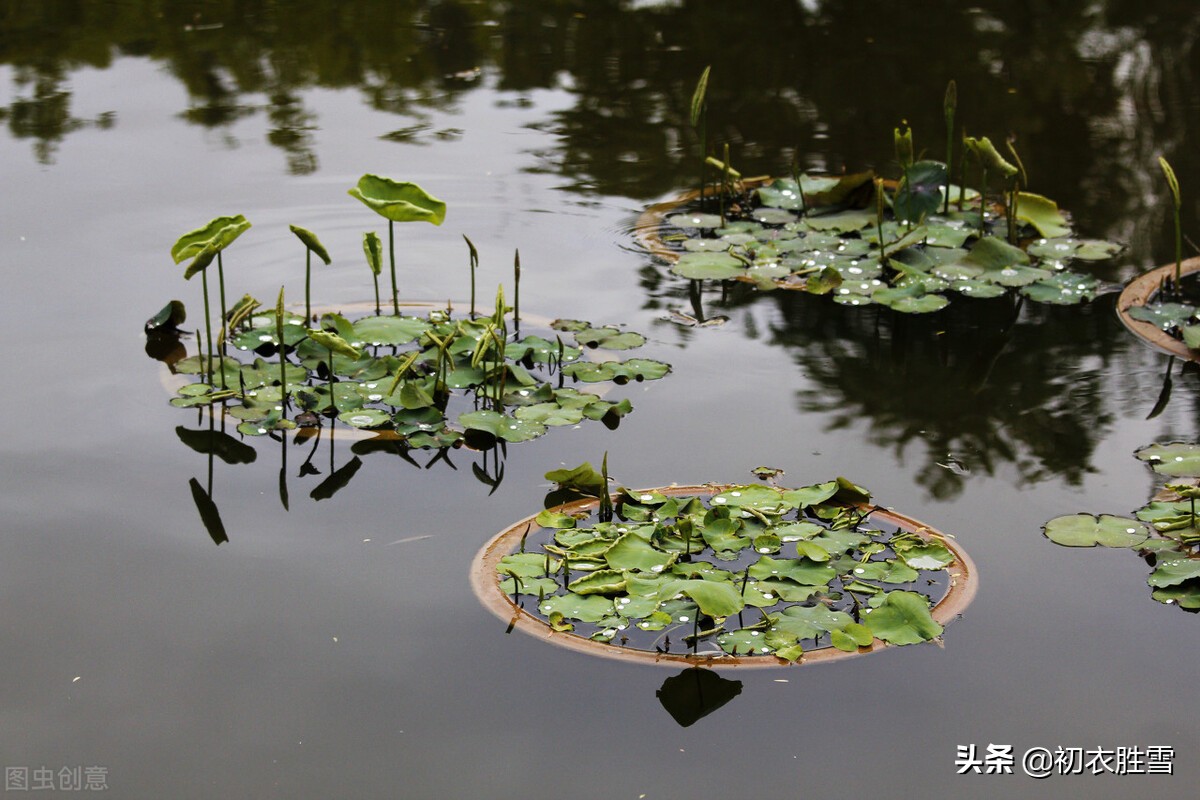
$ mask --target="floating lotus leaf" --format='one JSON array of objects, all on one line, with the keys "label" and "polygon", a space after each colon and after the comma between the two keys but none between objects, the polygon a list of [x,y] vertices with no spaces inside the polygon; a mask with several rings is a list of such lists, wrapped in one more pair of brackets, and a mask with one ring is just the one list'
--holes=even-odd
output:
[{"label": "floating lotus leaf", "polygon": [[993,298],[1003,296],[1006,292],[1005,287],[998,284],[972,280],[960,280],[952,283],[950,289],[967,296],[983,299]]},{"label": "floating lotus leaf", "polygon": [[723,220],[719,215],[699,213],[682,213],[666,217],[666,223],[677,228],[683,228],[714,229],[722,226]]},{"label": "floating lotus leaf", "polygon": [[808,541],[819,546],[831,554],[837,554],[849,552],[865,544],[871,538],[866,534],[858,531],[847,529],[840,530],[826,530]]},{"label": "floating lotus leaf", "polygon": [[847,292],[843,294],[835,294],[833,298],[835,302],[844,305],[857,306],[870,305],[875,303],[870,296]]},{"label": "floating lotus leaf", "polygon": [[795,180],[791,179],[776,179],[769,184],[758,188],[756,192],[761,203],[765,206],[795,211],[804,209],[803,197]]},{"label": "floating lotus leaf", "polygon": [[929,247],[942,249],[959,248],[972,236],[976,234],[975,230],[962,223],[938,222],[926,223],[926,235],[924,243]]},{"label": "floating lotus leaf", "polygon": [[884,304],[896,311],[903,313],[929,313],[937,311],[945,307],[949,301],[943,296],[936,294],[926,293],[923,284],[914,284],[913,287],[888,290],[879,290],[872,295],[872,300]]},{"label": "floating lotus leaf", "polygon": [[779,552],[783,543],[777,535],[770,533],[766,533],[755,536],[752,543],[753,551],[764,554],[775,554]]},{"label": "floating lotus leaf", "polygon": [[751,508],[766,514],[780,514],[791,508],[786,503],[782,490],[770,486],[752,485],[734,487],[714,495],[710,502],[715,506],[727,506],[733,508]]},{"label": "floating lotus leaf", "polygon": [[830,560],[830,553],[823,547],[810,541],[801,540],[796,542],[796,551],[798,556],[803,559],[807,559],[816,562],[825,562]]},{"label": "floating lotus leaf", "polygon": [[1160,562],[1148,578],[1148,584],[1152,587],[1158,588],[1173,587],[1193,579],[1200,578],[1200,559],[1190,558],[1171,558]]},{"label": "floating lotus leaf", "polygon": [[1150,464],[1157,473],[1177,477],[1200,477],[1200,444],[1177,442],[1165,444],[1154,444],[1141,448],[1134,453],[1137,458]]},{"label": "floating lotus leaf", "polygon": [[1077,514],[1058,517],[1047,522],[1044,528],[1045,535],[1054,542],[1063,546],[1082,547],[1102,546],[1109,547],[1133,547],[1145,541],[1149,534],[1145,527],[1135,520],[1108,515],[1102,515],[1098,518],[1088,514]]},{"label": "floating lotus leaf", "polygon": [[954,288],[956,282],[972,280],[984,275],[985,271],[982,267],[966,263],[956,263],[958,264],[936,265],[932,268],[933,274],[943,279],[951,282],[951,288]]},{"label": "floating lotus leaf", "polygon": [[186,310],[184,304],[178,300],[171,300],[158,312],[145,323],[144,328],[147,332],[159,330],[170,330],[178,328],[186,319]]},{"label": "floating lotus leaf", "polygon": [[1166,604],[1176,604],[1183,608],[1191,610],[1200,609],[1200,581],[1191,581],[1164,588],[1155,589],[1152,593],[1153,599]]},{"label": "floating lotus leaf", "polygon": [[860,647],[870,646],[874,638],[869,628],[858,623],[851,623],[842,628],[836,629],[830,632],[831,645],[846,652],[855,652]]},{"label": "floating lotus leaf", "polygon": [[672,267],[672,271],[684,278],[696,280],[723,280],[735,278],[746,273],[746,264],[741,260],[725,252],[693,252],[683,254]]},{"label": "floating lotus leaf", "polygon": [[976,242],[963,262],[974,265],[989,271],[996,270],[1015,265],[1026,265],[1030,263],[1030,258],[1023,250],[995,237],[987,237]]},{"label": "floating lotus leaf", "polygon": [[637,348],[645,344],[646,340],[641,334],[630,331],[622,331],[618,328],[609,326],[595,328],[589,328],[575,332],[576,341],[580,346],[598,348],[609,350],[624,350]]},{"label": "floating lotus leaf", "polygon": [[569,591],[579,595],[614,595],[625,591],[626,581],[624,575],[619,571],[608,569],[601,569],[588,574],[569,583],[567,587]]},{"label": "floating lotus leaf", "polygon": [[714,550],[717,557],[723,560],[731,560],[737,556],[740,551],[751,544],[751,539],[740,534],[741,527],[739,521],[728,519],[716,519],[701,529],[701,536],[706,545]]},{"label": "floating lotus leaf", "polygon": [[1180,326],[1184,326],[1196,316],[1197,310],[1195,306],[1179,303],[1166,302],[1135,306],[1128,310],[1128,315],[1134,319],[1149,322],[1165,330]]},{"label": "floating lotus leaf", "polygon": [[415,183],[398,181],[366,173],[360,179],[357,185],[348,192],[383,217],[394,222],[426,221],[441,226],[446,214],[446,204],[430,195]]},{"label": "floating lotus leaf", "polygon": [[772,653],[774,649],[767,644],[761,630],[740,629],[718,635],[717,642],[721,649],[732,655],[762,655]]},{"label": "floating lotus leaf", "polygon": [[563,374],[587,383],[607,381],[623,384],[631,380],[641,381],[658,379],[666,375],[670,370],[670,365],[655,360],[634,358],[623,362],[615,361],[593,362],[579,362],[567,365],[563,370]]},{"label": "floating lotus leaf", "polygon": [[500,589],[507,595],[522,594],[536,597],[553,595],[560,585],[556,580],[544,577],[521,578],[510,575],[499,582]]},{"label": "floating lotus leaf", "polygon": [[1072,256],[1077,259],[1088,261],[1098,261],[1107,260],[1119,254],[1124,248],[1121,244],[1103,240],[1085,239],[1078,242],[1078,246]]},{"label": "floating lotus leaf", "polygon": [[651,546],[648,541],[632,533],[627,533],[620,536],[604,553],[604,559],[613,570],[634,570],[642,572],[661,572],[675,562],[675,553],[668,554]]},{"label": "floating lotus leaf", "polygon": [[[266,345],[273,347],[279,347],[278,334],[273,323],[270,327],[252,327],[241,332],[231,339],[232,344],[240,350],[255,350]],[[294,322],[284,323],[283,330],[284,344],[289,347],[294,347],[308,336],[307,328]]]},{"label": "floating lotus leaf", "polygon": [[907,546],[902,549],[897,545],[897,553],[907,566],[914,569],[927,570],[934,570],[943,568],[954,562],[954,555],[944,544],[932,541],[924,544]]},{"label": "floating lotus leaf", "polygon": [[371,428],[390,427],[393,416],[378,409],[370,408],[361,408],[350,413],[342,415],[339,419],[352,426],[358,428]]},{"label": "floating lotus leaf", "polygon": [[692,599],[704,614],[717,618],[724,618],[737,613],[744,608],[745,604],[738,590],[728,583],[720,581],[696,580],[679,580],[664,583],[659,593],[659,598],[664,601],[683,595]]},{"label": "floating lotus leaf", "polygon": [[545,555],[531,552],[529,553],[518,553],[507,555],[501,558],[497,566],[497,572],[507,574],[515,574],[522,578],[532,578],[541,577],[557,573],[560,566],[560,562]]},{"label": "floating lotus leaf", "polygon": [[[870,580],[877,580],[885,583],[900,584],[909,583],[917,580],[919,576],[918,572],[910,565],[893,561],[869,561],[853,568],[851,573],[855,579]],[[930,567],[917,567],[923,569],[939,569],[951,562],[947,561]]]},{"label": "floating lotus leaf", "polygon": [[749,566],[749,576],[760,580],[769,579],[786,579],[802,585],[826,585],[837,576],[836,570],[831,566],[806,559],[774,559],[768,556],[762,556],[759,561]]},{"label": "floating lotus leaf", "polygon": [[361,343],[377,345],[403,345],[417,340],[431,328],[431,324],[425,320],[413,317],[395,316],[371,316],[356,321],[353,326],[356,335]]},{"label": "floating lotus leaf", "polygon": [[842,275],[836,269],[827,266],[817,274],[808,278],[805,285],[805,291],[811,294],[818,295],[828,294],[838,288],[843,280]]},{"label": "floating lotus leaf", "polygon": [[750,234],[751,239],[744,239],[741,241],[753,241],[754,235],[764,230],[762,224],[749,220],[739,220],[729,222],[726,226],[719,228],[714,231],[715,234],[721,237],[742,234]]},{"label": "floating lotus leaf", "polygon": [[1031,224],[1044,237],[1050,238],[1068,236],[1071,231],[1069,224],[1058,208],[1055,202],[1041,195],[1025,192],[1019,192],[1017,196],[1016,213],[1017,219]]},{"label": "floating lotus leaf", "polygon": [[863,623],[875,637],[892,644],[913,644],[933,639],[943,632],[943,627],[932,618],[927,598],[915,592],[903,591],[895,591],[885,594],[882,603],[865,615]]},{"label": "floating lotus leaf", "polygon": [[839,488],[837,481],[830,481],[825,483],[817,484],[796,489],[784,490],[783,495],[785,501],[796,508],[804,508],[826,502],[836,494]]},{"label": "floating lotus leaf", "polygon": [[796,215],[790,211],[783,208],[760,207],[755,209],[752,213],[753,218],[758,222],[770,225],[780,225],[791,222],[796,221]]},{"label": "floating lotus leaf", "polygon": [[508,442],[521,442],[536,438],[546,433],[546,427],[539,423],[510,417],[491,410],[480,410],[463,413],[458,419],[459,424],[468,430],[481,431]]},{"label": "floating lotus leaf", "polygon": [[520,420],[532,422],[552,427],[572,425],[577,424],[583,420],[584,416],[583,411],[577,408],[564,408],[556,403],[551,402],[519,407],[513,412],[513,416]]},{"label": "floating lotus leaf", "polygon": [[1058,272],[1049,278],[1021,288],[1022,294],[1037,302],[1060,305],[1069,305],[1092,299],[1099,287],[1099,283],[1096,279],[1073,272]]},{"label": "floating lotus leaf", "polygon": [[1200,325],[1187,325],[1180,328],[1180,333],[1185,344],[1189,349],[1196,350],[1200,349]]},{"label": "floating lotus leaf", "polygon": [[685,251],[692,252],[726,252],[732,247],[730,243],[721,239],[705,238],[692,238],[684,240],[681,245]]},{"label": "floating lotus leaf", "polygon": [[573,593],[558,595],[546,598],[539,606],[541,613],[548,615],[556,612],[568,619],[573,619],[585,622],[598,622],[611,615],[614,610],[613,602],[610,598],[600,595],[581,595]]},{"label": "floating lotus leaf", "polygon": [[810,215],[805,218],[805,225],[808,229],[816,231],[831,231],[839,233],[848,233],[865,229],[875,223],[875,215],[871,212],[857,209],[822,215]]},{"label": "floating lotus leaf", "polygon": [[777,615],[770,615],[771,624],[767,631],[768,643],[775,647],[781,647],[809,639],[817,639],[831,631],[845,628],[855,622],[848,613],[831,609],[823,605],[814,606],[790,606]]},{"label": "floating lotus leaf", "polygon": [[1014,265],[984,272],[981,279],[993,282],[1004,287],[1017,287],[1026,286],[1036,282],[1045,280],[1051,277],[1053,273],[1043,269],[1028,266]]}]

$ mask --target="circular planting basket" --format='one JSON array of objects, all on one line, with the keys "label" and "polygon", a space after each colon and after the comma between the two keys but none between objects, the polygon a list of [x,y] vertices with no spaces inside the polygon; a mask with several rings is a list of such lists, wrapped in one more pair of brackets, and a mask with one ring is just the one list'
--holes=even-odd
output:
[{"label": "circular planting basket", "polygon": [[[1200,362],[1200,354],[1189,349],[1183,342],[1152,323],[1132,318],[1128,313],[1131,309],[1148,304],[1165,282],[1174,277],[1176,264],[1168,264],[1153,269],[1131,280],[1120,293],[1117,305],[1117,313],[1123,324],[1135,335],[1158,350],[1183,359]],[[1181,262],[1181,277],[1200,272],[1200,257],[1194,257]]]},{"label": "circular planting basket", "polygon": [[[796,664],[771,656],[737,656],[725,654],[702,654],[692,655],[643,651],[592,640],[566,632],[555,631],[543,620],[516,605],[499,587],[496,569],[501,558],[514,552],[526,534],[541,527],[536,522],[534,513],[503,530],[483,546],[474,559],[470,577],[473,591],[486,608],[513,629],[578,652],[629,662],[675,667],[680,666],[736,667],[744,668],[783,667],[827,662],[861,655],[893,647],[878,639],[854,652],[846,652],[831,646],[806,652]],[[868,515],[930,540],[935,540],[946,546],[955,556],[955,562],[949,568],[949,590],[932,608],[932,617],[943,627],[959,616],[973,600],[978,587],[977,569],[965,551],[946,535],[912,518],[887,509],[876,508]],[[699,486],[673,486],[641,490],[639,492],[657,492],[667,496],[713,495],[732,487],[728,485],[711,485]],[[555,509],[570,514],[596,511],[599,500],[593,499],[571,502]]]}]

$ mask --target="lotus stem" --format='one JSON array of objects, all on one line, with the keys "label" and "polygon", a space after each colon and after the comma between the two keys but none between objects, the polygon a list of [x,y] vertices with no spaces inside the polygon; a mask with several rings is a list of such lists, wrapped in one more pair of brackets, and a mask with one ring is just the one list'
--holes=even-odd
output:
[{"label": "lotus stem", "polygon": [[221,251],[217,251],[217,257],[222,328],[221,343],[222,368],[221,379],[222,388],[225,388],[225,379],[223,366],[224,362],[225,345],[228,337],[226,326],[227,315],[225,293],[225,287],[223,275],[223,267]]},{"label": "lotus stem", "polygon": [[381,313],[381,309],[378,275],[373,274],[375,301],[375,312],[378,317]]},{"label": "lotus stem", "polygon": [[278,342],[278,350],[280,359],[281,403],[286,412],[286,407],[288,398],[285,367],[286,363],[286,355],[283,330],[284,306],[284,288],[282,285],[277,299],[276,314],[276,331]]},{"label": "lotus stem", "polygon": [[470,318],[474,319],[476,315],[476,272],[478,264],[478,254],[476,249],[470,239],[464,235],[463,237],[469,248],[470,299]]},{"label": "lotus stem", "polygon": [[311,306],[311,260],[312,250],[306,247],[306,269],[305,292],[305,303],[306,307],[305,326],[311,324],[312,317]]},{"label": "lotus stem", "polygon": [[887,262],[883,229],[883,210],[884,206],[882,178],[874,178],[875,191],[877,231],[878,233],[880,252],[880,263],[881,267],[886,267]]},{"label": "lotus stem", "polygon": [[394,221],[389,219],[389,247],[390,269],[393,299],[394,315],[399,316],[400,312],[398,302],[398,292],[394,248]]},{"label": "lotus stem", "polygon": [[959,171],[958,184],[959,192],[957,200],[957,211],[962,212],[964,208],[965,200],[966,168],[966,155],[967,149],[965,145],[966,135],[965,125],[962,129],[960,141],[962,145],[960,149],[962,156],[959,160]]},{"label": "lotus stem", "polygon": [[947,144],[946,153],[946,189],[943,207],[943,214],[949,214],[950,178],[952,171],[953,143],[953,133],[957,104],[957,90],[955,80],[951,79],[947,86],[944,98],[944,115],[945,119]]},{"label": "lotus stem", "polygon": [[519,293],[521,269],[519,249],[515,251],[514,270],[514,326],[516,334],[519,336],[520,328]]},{"label": "lotus stem", "polygon": [[981,163],[981,177],[980,200],[979,227],[979,233],[981,239],[985,236],[985,219],[987,179],[987,167]]},{"label": "lotus stem", "polygon": [[[207,363],[208,383],[213,384],[213,349],[211,323],[211,316],[209,300],[209,295],[207,283],[207,269],[201,271],[202,273],[202,286],[204,297],[204,308],[206,332],[207,344]],[[222,363],[222,381],[224,371]]]}]

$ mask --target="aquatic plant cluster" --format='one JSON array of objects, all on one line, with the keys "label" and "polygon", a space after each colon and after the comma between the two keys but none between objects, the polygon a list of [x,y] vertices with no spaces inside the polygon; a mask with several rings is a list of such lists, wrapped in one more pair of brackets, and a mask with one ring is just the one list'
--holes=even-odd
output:
[{"label": "aquatic plant cluster", "polygon": [[[899,179],[887,180],[871,171],[845,175],[807,175],[794,170],[792,176],[745,179],[730,163],[728,145],[722,160],[706,154],[703,166],[717,170],[721,179],[709,192],[702,172],[700,188],[674,203],[662,204],[641,227],[650,251],[670,262],[675,275],[694,280],[740,280],[764,290],[789,289],[832,295],[836,302],[851,305],[878,304],[904,313],[929,313],[945,307],[953,296],[992,298],[1014,291],[1036,302],[1064,305],[1090,301],[1102,287],[1094,277],[1068,268],[1074,262],[1107,261],[1123,249],[1115,243],[1076,237],[1066,216],[1051,199],[1025,190],[1029,179],[1011,141],[1006,143],[1015,165],[1002,156],[987,137],[961,136],[958,163],[954,163],[957,92],[952,80],[945,95],[946,161],[914,160],[913,132],[905,123],[893,132]],[[704,70],[692,100],[692,125],[701,127],[709,70]],[[978,177],[977,189],[966,188],[967,163]],[[990,191],[997,178],[1001,184],[998,192]],[[950,178],[957,165],[958,185]]]},{"label": "aquatic plant cluster", "polygon": [[1194,612],[1200,611],[1200,558],[1196,558],[1200,544],[1200,520],[1197,516],[1196,501],[1200,494],[1200,444],[1183,442],[1147,445],[1136,452],[1136,457],[1147,463],[1159,474],[1171,479],[1151,501],[1136,511],[1132,518],[1104,514],[1099,517],[1084,513],[1057,517],[1046,523],[1044,533],[1052,541],[1062,546],[1125,548],[1133,551],[1154,566],[1147,580],[1153,599]]},{"label": "aquatic plant cluster", "polygon": [[[606,514],[603,502],[594,521],[563,512],[571,506],[554,506],[535,517],[536,532],[527,532],[518,550],[500,558],[495,567],[501,590],[532,610],[554,630],[650,652],[764,657],[798,663],[807,651],[830,646],[853,653],[877,640],[896,645],[930,641],[943,632],[929,610],[949,589],[948,569],[957,557],[940,539],[873,523],[869,491],[844,479],[789,490],[762,484],[722,487],[688,496],[620,489]],[[546,474],[563,485],[585,482],[596,488],[605,485],[587,464]]]},{"label": "aquatic plant cluster", "polygon": [[[479,258],[470,240],[471,312],[455,319],[452,308],[433,308],[422,316],[401,313],[395,268],[393,222],[421,220],[441,224],[446,206],[415,185],[367,175],[349,192],[389,220],[393,314],[381,314],[377,279],[382,270],[382,246],[374,231],[364,234],[364,253],[376,283],[376,314],[352,319],[334,311],[313,315],[310,286],[312,254],[329,264],[330,256],[313,232],[291,225],[306,250],[305,314],[285,310],[283,287],[273,310],[263,311],[261,302],[247,294],[231,308],[226,308],[222,254],[251,224],[242,216],[220,217],[180,238],[171,251],[177,264],[190,258],[184,277],[203,274],[208,349],[173,363],[174,372],[200,378],[180,387],[171,404],[183,408],[217,406],[240,422],[237,431],[254,437],[278,430],[316,426],[327,416],[416,448],[444,448],[465,444],[480,448],[537,438],[551,428],[597,419],[612,429],[633,409],[628,399],[612,400],[564,384],[655,380],[671,371],[667,363],[643,358],[598,360],[591,351],[623,352],[642,346],[643,336],[616,326],[596,326],[582,320],[555,320],[539,334],[521,335],[519,309],[519,253],[514,265],[515,305],[507,306],[502,285],[497,291],[492,314],[475,313],[474,274]],[[220,274],[221,326],[215,345],[208,305],[207,268],[216,260]],[[182,304],[174,300],[147,323],[148,329],[177,327],[186,317]]]}]

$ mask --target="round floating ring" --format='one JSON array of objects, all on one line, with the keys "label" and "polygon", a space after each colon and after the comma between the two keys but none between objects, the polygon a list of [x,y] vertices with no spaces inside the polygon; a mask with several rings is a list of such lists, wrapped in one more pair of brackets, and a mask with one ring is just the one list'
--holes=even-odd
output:
[{"label": "round floating ring", "polygon": [[[1184,343],[1153,323],[1132,318],[1129,314],[1130,309],[1147,305],[1167,280],[1174,277],[1176,264],[1169,264],[1155,268],[1131,280],[1120,293],[1116,308],[1120,320],[1132,333],[1153,347],[1165,353],[1190,361],[1200,362],[1200,354],[1189,349]],[[1200,272],[1200,257],[1193,257],[1182,262],[1180,271],[1182,276]]]},{"label": "round floating ring", "polygon": [[[806,652],[796,664],[771,656],[739,656],[724,654],[690,654],[650,652],[592,640],[566,632],[554,631],[546,622],[517,605],[499,587],[497,568],[501,558],[514,552],[528,532],[540,529],[533,514],[515,523],[500,532],[482,547],[473,561],[470,577],[473,591],[486,608],[513,629],[575,651],[628,662],[654,664],[671,667],[689,666],[755,668],[790,666],[826,662],[861,655],[892,647],[877,638],[869,645],[850,652],[828,647]],[[950,589],[931,609],[932,618],[944,626],[962,614],[975,596],[978,586],[977,569],[968,554],[948,536],[912,518],[888,509],[865,507],[870,516],[931,541],[938,541],[953,553],[955,560],[948,568]],[[637,491],[663,494],[667,496],[713,495],[732,487],[712,484],[700,486],[671,486]],[[555,509],[568,514],[596,511],[599,500],[578,500]]]}]

